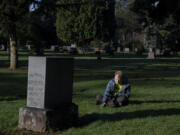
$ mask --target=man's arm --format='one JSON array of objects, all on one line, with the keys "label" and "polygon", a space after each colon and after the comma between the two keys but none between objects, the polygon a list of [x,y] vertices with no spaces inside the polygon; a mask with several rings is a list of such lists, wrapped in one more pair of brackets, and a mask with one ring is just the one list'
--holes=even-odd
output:
[{"label": "man's arm", "polygon": [[109,81],[106,87],[106,89],[104,93],[103,102],[106,103],[110,95],[112,87],[112,81]]}]

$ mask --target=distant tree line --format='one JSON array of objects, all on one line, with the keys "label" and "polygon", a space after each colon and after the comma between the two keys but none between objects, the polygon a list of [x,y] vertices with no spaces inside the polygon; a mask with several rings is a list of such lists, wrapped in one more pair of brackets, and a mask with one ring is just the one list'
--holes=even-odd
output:
[{"label": "distant tree line", "polygon": [[[116,4],[116,18],[117,28],[115,36],[116,36],[116,40],[120,40],[121,42],[120,46],[129,46],[129,42],[133,46],[134,42],[138,41],[137,40],[146,42],[142,43],[146,46],[144,47],[158,48],[162,50],[166,48],[168,48],[177,55],[177,51],[180,51],[180,39],[178,35],[180,32],[179,21],[180,23],[180,9],[179,4],[180,6],[180,1],[176,0],[172,1],[166,0],[129,0],[131,1],[123,0],[119,0]],[[136,33],[142,38],[137,38]]]},{"label": "distant tree line", "polygon": [[[120,45],[125,46],[134,45],[132,46],[138,48],[138,44],[141,44],[144,39],[148,41],[156,40],[155,48],[170,48],[175,53],[180,49],[179,45],[180,41],[179,35],[180,31],[179,27],[180,17],[180,1],[176,0],[172,1],[166,0],[52,0],[0,0],[0,44],[5,44],[5,50],[9,44],[10,48],[10,69],[14,70],[17,68],[18,60],[18,48],[23,45],[28,44],[26,43],[33,45],[33,49],[36,55],[43,55],[43,48],[47,47],[52,44],[57,44],[61,43],[66,44],[75,44],[78,46],[85,47],[90,44],[91,41],[99,41],[99,43],[106,42],[108,47],[112,46],[112,43],[120,40]],[[139,33],[140,33],[139,37],[143,37],[140,35],[146,33],[145,39],[137,38]]]},{"label": "distant tree line", "polygon": [[70,43],[75,43],[79,46],[81,42],[88,42],[94,39],[99,39],[103,40],[112,39],[114,35],[115,26],[114,11],[114,0],[67,0],[32,0],[1,0],[0,3],[0,40],[3,44],[7,44],[7,41],[9,41],[10,47],[10,69],[14,70],[17,68],[18,58],[18,47],[21,45],[25,45],[27,42],[32,44],[37,55],[43,55],[43,48],[53,43],[61,42]]}]

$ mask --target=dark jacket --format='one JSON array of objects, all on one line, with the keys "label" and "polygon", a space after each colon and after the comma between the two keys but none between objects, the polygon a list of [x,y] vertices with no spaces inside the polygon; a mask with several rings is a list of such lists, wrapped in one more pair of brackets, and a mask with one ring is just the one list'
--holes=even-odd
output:
[{"label": "dark jacket", "polygon": [[[112,97],[110,96],[114,96],[112,94],[115,89],[115,83],[114,79],[113,79],[109,81],[107,85],[106,89],[104,93],[103,102],[107,102],[108,99]],[[124,82],[123,80],[122,88],[121,92],[117,94],[120,96],[126,96],[128,99],[131,93],[131,89],[130,85],[126,79]]]}]

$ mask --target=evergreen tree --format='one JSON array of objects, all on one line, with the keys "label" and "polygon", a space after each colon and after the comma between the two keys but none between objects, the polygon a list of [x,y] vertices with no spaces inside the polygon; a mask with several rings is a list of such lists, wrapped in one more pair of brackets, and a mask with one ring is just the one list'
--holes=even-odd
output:
[{"label": "evergreen tree", "polygon": [[58,38],[62,40],[67,43],[75,43],[80,46],[80,43],[96,39],[102,40],[104,41],[113,39],[114,35],[115,26],[114,7],[115,3],[114,0],[90,0],[92,1],[86,0],[61,0],[57,2],[57,5],[59,5],[59,9],[58,7],[57,12],[56,29]]}]

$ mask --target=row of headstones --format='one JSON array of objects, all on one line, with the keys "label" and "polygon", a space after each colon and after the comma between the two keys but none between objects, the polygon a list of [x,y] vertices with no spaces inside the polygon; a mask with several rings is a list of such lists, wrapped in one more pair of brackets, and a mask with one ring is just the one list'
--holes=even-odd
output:
[{"label": "row of headstones", "polygon": [[[160,55],[160,49],[156,48],[155,51],[155,55]],[[123,51],[125,53],[129,53],[130,52],[130,48],[124,48]],[[121,48],[119,46],[117,49],[117,52],[121,52]],[[135,47],[134,52],[138,52],[139,51],[137,47],[136,49]],[[151,48],[150,48],[150,50],[153,50]],[[151,52],[153,51],[151,51],[149,51]]]},{"label": "row of headstones", "polygon": [[[152,48],[150,48],[148,56],[148,58],[154,58],[154,56],[159,56],[160,54],[160,49],[155,49],[155,50],[154,52]],[[71,50],[72,49],[77,49],[77,53],[79,54],[83,54],[83,52],[81,48],[76,48],[76,47],[72,45],[73,46],[63,46],[63,49],[68,51],[69,53]],[[51,50],[57,52],[60,50],[59,46],[54,46],[56,45],[52,46],[51,45]],[[123,51],[123,53],[130,53],[130,49],[128,48],[124,48]],[[26,45],[25,47],[26,49],[24,50],[29,50],[30,52],[31,48],[31,45]],[[120,53],[122,49],[119,47],[117,47],[117,53]],[[4,50],[5,48],[5,46],[3,45],[1,45],[1,50]],[[99,48],[94,48],[95,53],[97,51],[99,51]],[[134,50],[135,54],[136,52],[137,54],[138,50],[136,47]],[[20,50],[22,50],[21,48]]]},{"label": "row of headstones", "polygon": [[50,49],[51,51],[56,52],[65,51],[71,53],[72,51],[72,54],[74,50],[74,53],[81,54],[83,54],[83,50],[81,48],[77,48],[72,46],[66,46],[60,47],[57,45],[52,45]]},{"label": "row of headstones", "polygon": [[[78,54],[83,54],[83,52],[81,48],[77,48],[74,46],[63,46],[63,50],[67,50],[69,53],[72,48],[77,49]],[[116,52],[119,53],[121,52],[126,53],[130,53],[130,48],[123,48],[123,52],[121,47],[117,47],[117,48]],[[51,51],[58,52],[60,50],[59,47],[60,46],[51,46]],[[155,49],[155,54],[156,56],[160,55],[160,49]],[[97,48],[93,48],[94,52],[100,51],[104,51],[101,49]],[[136,53],[138,53],[139,49],[138,51],[138,48],[135,48],[134,51]],[[153,55],[152,52],[151,55]]]},{"label": "row of headstones", "polygon": [[[116,52],[119,53],[121,52],[126,53],[130,53],[130,51],[131,53],[130,48],[125,48],[117,47],[117,48]],[[155,49],[155,55],[158,55],[156,56],[160,55],[160,49]],[[137,53],[139,51],[138,48],[134,48],[134,51],[133,52]],[[99,48],[94,48],[94,51],[99,51]]]},{"label": "row of headstones", "polygon": [[155,48],[157,49],[149,48],[148,57],[148,59],[155,59],[155,56],[160,56],[161,54],[161,53],[160,49]]},{"label": "row of headstones", "polygon": [[[81,54],[83,53],[81,48],[77,48],[76,46],[63,46],[62,49],[67,51],[68,52],[70,52],[71,49],[77,49],[78,53]],[[52,45],[51,47],[51,51],[56,52],[60,51],[61,49],[60,47],[56,45]],[[96,48],[91,48],[93,49],[88,49],[95,52],[98,51],[102,51],[102,49]],[[123,52],[128,53],[130,52],[130,49],[129,48],[125,48],[124,47]],[[117,49],[117,52],[121,52],[121,48],[119,46]],[[136,47],[135,52],[139,50],[137,49]]]},{"label": "row of headstones", "polygon": [[70,127],[78,121],[78,106],[72,103],[73,75],[73,58],[48,57],[29,57],[28,72],[28,77],[27,100],[27,106],[19,109],[19,128],[26,129],[38,132],[44,132],[49,129],[62,129]]},{"label": "row of headstones", "polygon": [[[22,48],[19,48],[19,51],[27,51],[25,50],[31,51],[32,49],[31,45],[26,45]],[[6,49],[5,45],[0,45],[0,50],[5,50]],[[7,47],[7,52],[9,49],[9,47]]]}]

